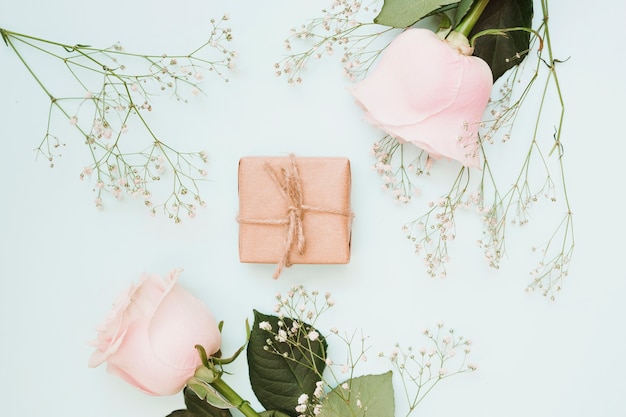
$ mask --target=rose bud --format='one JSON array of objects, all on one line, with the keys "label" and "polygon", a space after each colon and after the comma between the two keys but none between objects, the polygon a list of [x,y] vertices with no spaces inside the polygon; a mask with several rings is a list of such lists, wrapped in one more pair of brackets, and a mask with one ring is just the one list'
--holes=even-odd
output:
[{"label": "rose bud", "polygon": [[95,367],[107,361],[107,370],[148,394],[157,395],[171,395],[179,392],[201,363],[201,359],[195,346],[201,344],[209,355],[219,351],[221,343],[221,336],[217,323],[209,309],[198,299],[176,283],[181,270],[174,270],[165,279],[155,276],[144,276],[137,286],[133,285],[115,302],[112,310],[104,321],[97,329],[97,339],[91,343],[97,348],[89,360],[89,367]]},{"label": "rose bud", "polygon": [[470,167],[480,167],[478,129],[490,95],[493,84],[491,71],[487,63],[478,57],[471,56],[472,50],[467,39],[459,33],[453,32],[449,36],[454,40],[443,40],[430,30],[422,29],[407,29],[393,40],[383,52],[377,65],[366,78],[349,89],[365,112],[365,120],[384,131],[402,143],[410,142],[426,151],[434,158],[448,157]]}]

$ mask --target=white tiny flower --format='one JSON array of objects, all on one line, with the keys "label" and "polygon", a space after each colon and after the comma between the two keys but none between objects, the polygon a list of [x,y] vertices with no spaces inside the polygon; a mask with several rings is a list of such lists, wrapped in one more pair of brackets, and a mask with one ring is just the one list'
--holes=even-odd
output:
[{"label": "white tiny flower", "polygon": [[313,330],[314,331],[309,332],[308,336],[309,340],[314,341],[318,340],[319,336],[319,334],[318,332]]},{"label": "white tiny flower", "polygon": [[298,404],[305,404],[307,403],[309,398],[307,394],[301,394],[298,399]]},{"label": "white tiny flower", "polygon": [[313,395],[318,399],[322,397],[324,393],[324,388],[323,381],[319,381],[316,383],[316,387]]},{"label": "white tiny flower", "polygon": [[277,336],[277,340],[280,342],[286,342],[287,340],[287,335],[286,331],[281,329],[281,331],[280,329]]},{"label": "white tiny flower", "polygon": [[270,331],[272,330],[271,324],[270,323],[266,321],[263,321],[259,323],[259,327],[261,330]]}]

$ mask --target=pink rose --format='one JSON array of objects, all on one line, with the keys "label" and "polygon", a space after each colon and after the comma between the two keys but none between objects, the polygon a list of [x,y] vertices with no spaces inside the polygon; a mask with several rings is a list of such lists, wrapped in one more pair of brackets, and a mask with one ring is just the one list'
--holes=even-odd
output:
[{"label": "pink rose", "polygon": [[170,395],[179,392],[201,363],[195,344],[203,345],[208,355],[218,351],[221,345],[221,335],[213,315],[203,303],[176,283],[181,270],[175,270],[165,279],[155,276],[144,276],[137,286],[133,285],[115,302],[112,310],[102,324],[97,328],[98,334],[93,344],[97,349],[90,358],[89,367],[95,367],[107,361],[107,370],[148,394],[157,395]]},{"label": "pink rose", "polygon": [[349,89],[366,113],[365,118],[371,124],[382,129],[402,142],[410,142],[423,149],[436,158],[443,156],[459,161],[466,166],[479,167],[479,148],[478,129],[489,98],[493,83],[491,70],[484,60],[469,55],[472,51],[465,37],[455,32],[450,33],[453,40],[442,41],[434,32],[424,29],[408,29],[393,40],[383,53],[378,63],[369,76]]}]

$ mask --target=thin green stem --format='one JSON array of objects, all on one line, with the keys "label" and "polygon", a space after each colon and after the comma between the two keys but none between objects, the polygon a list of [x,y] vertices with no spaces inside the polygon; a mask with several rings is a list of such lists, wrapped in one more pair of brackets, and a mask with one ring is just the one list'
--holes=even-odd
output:
[{"label": "thin green stem", "polygon": [[12,32],[6,31],[2,28],[2,34],[4,39],[7,44],[15,53],[26,68],[27,70],[33,77],[38,84],[43,90],[50,99],[50,100],[54,101],[55,99],[53,96],[38,77],[31,68],[17,49],[11,40]]},{"label": "thin green stem", "polygon": [[538,38],[540,43],[538,47],[538,51],[541,51],[543,48],[543,40],[538,31],[531,28],[525,27],[511,27],[513,28],[495,29],[487,29],[474,34],[470,40],[470,45],[474,46],[476,39],[482,36],[489,35],[504,35],[509,32],[521,31],[526,32],[533,34]]},{"label": "thin green stem", "polygon": [[477,0],[465,16],[459,23],[453,31],[463,34],[465,37],[469,37],[469,34],[480,17],[490,0]]},{"label": "thin green stem", "polygon": [[61,47],[68,49],[72,49],[76,47],[75,46],[64,44],[33,36],[12,31],[0,28],[4,39],[8,39],[12,37],[17,38],[24,38],[44,43]]}]

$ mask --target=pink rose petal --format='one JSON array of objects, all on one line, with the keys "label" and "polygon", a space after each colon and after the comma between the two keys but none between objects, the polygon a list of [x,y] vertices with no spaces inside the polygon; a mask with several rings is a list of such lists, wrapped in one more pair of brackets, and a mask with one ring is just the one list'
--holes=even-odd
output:
[{"label": "pink rose petal", "polygon": [[118,299],[112,311],[100,326],[97,339],[93,343],[96,348],[89,361],[89,366],[95,367],[107,361],[107,370],[143,391],[153,395],[170,395],[179,392],[201,363],[198,353],[195,348],[196,344],[203,345],[209,355],[219,350],[221,343],[221,335],[217,324],[211,312],[203,303],[177,284],[179,269],[164,279],[154,276],[144,276],[137,286],[132,286]]},{"label": "pink rose petal", "polygon": [[422,148],[435,158],[443,156],[456,160],[467,166],[479,167],[479,149],[478,128],[488,101],[493,83],[489,66],[479,58],[460,54],[458,50],[440,39],[433,32],[423,29],[408,29],[391,42],[368,77],[349,89],[365,112],[365,119],[373,125],[382,129],[402,142],[410,142]]}]

